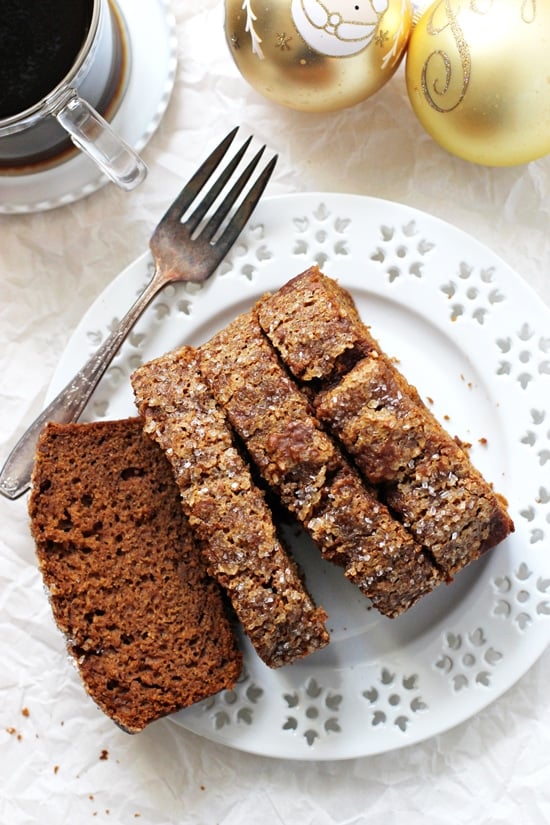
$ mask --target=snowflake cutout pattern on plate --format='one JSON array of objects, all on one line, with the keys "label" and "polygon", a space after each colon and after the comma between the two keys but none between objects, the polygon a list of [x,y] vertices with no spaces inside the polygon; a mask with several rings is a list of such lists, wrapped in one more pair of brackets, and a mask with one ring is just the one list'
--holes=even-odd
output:
[{"label": "snowflake cutout pattern on plate", "polygon": [[385,225],[379,227],[380,243],[370,257],[371,262],[381,265],[390,284],[408,274],[418,279],[423,277],[424,261],[427,255],[435,248],[435,244],[422,236],[415,221],[411,220],[400,227]]},{"label": "snowflake cutout pattern on plate", "polygon": [[255,709],[263,697],[265,691],[252,680],[244,669],[235,686],[232,690],[226,690],[199,703],[205,714],[211,718],[212,725],[215,730],[219,730],[230,725],[239,724],[251,725],[254,720]]},{"label": "snowflake cutout pattern on plate", "polygon": [[458,268],[456,280],[451,279],[440,287],[441,292],[451,301],[450,314],[451,321],[455,321],[462,317],[472,319],[482,326],[485,322],[488,315],[494,306],[504,301],[505,297],[495,282],[495,267],[477,268],[461,260]]},{"label": "snowflake cutout pattern on plate", "polygon": [[407,731],[415,715],[429,708],[418,691],[419,677],[415,674],[399,677],[384,667],[380,675],[377,685],[373,685],[361,694],[369,703],[372,713],[371,722],[372,726],[391,724],[403,732]]},{"label": "snowflake cutout pattern on plate", "polygon": [[220,265],[217,272],[220,277],[235,273],[243,276],[250,281],[256,276],[260,267],[274,257],[274,252],[267,242],[265,228],[261,222],[255,223],[251,221],[235,244],[230,253]]},{"label": "snowflake cutout pattern on plate", "polygon": [[530,524],[530,544],[534,545],[544,541],[549,530],[546,525],[550,525],[550,492],[545,486],[539,487],[535,502],[520,510],[520,515]]},{"label": "snowflake cutout pattern on plate", "polygon": [[482,628],[477,628],[473,632],[466,634],[448,632],[445,636],[445,644],[443,652],[434,666],[450,679],[453,689],[456,692],[478,685],[489,687],[491,683],[491,672],[503,658],[503,654],[490,645]]},{"label": "snowflake cutout pattern on plate", "polygon": [[526,389],[533,381],[539,380],[541,376],[550,376],[550,338],[539,336],[528,323],[524,323],[512,336],[497,339],[496,343],[502,355],[497,372],[498,375],[510,376],[518,382],[522,389]]},{"label": "snowflake cutout pattern on plate", "polygon": [[283,697],[289,711],[283,725],[283,730],[301,733],[309,746],[312,746],[319,737],[341,732],[338,713],[342,700],[342,695],[321,686],[317,680],[311,677],[302,690],[284,694]]},{"label": "snowflake cutout pattern on plate", "polygon": [[346,232],[351,222],[349,218],[340,217],[332,213],[324,203],[320,203],[309,215],[293,218],[293,225],[296,236],[293,247],[293,255],[307,258],[309,263],[314,262],[322,269],[332,257],[345,256],[349,254]]},{"label": "snowflake cutout pattern on plate", "polygon": [[538,617],[550,617],[550,579],[545,579],[541,577],[535,578],[533,571],[523,562],[513,573],[496,578],[493,583],[497,597],[493,611],[494,615],[510,621],[522,632],[526,631]]},{"label": "snowflake cutout pattern on plate", "polygon": [[550,422],[546,410],[531,408],[530,413],[532,426],[525,433],[521,439],[521,443],[535,450],[539,466],[543,467],[550,462]]}]

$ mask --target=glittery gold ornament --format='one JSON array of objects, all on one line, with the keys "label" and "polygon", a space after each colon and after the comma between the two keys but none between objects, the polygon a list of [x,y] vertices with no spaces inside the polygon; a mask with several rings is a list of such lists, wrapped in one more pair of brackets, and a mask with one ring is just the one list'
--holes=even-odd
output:
[{"label": "glittery gold ornament", "polygon": [[394,74],[403,56],[409,37],[412,21],[412,7],[409,0],[225,0],[225,32],[232,55],[243,76],[256,90],[277,103],[298,110],[313,112],[326,112],[349,107],[371,96]]},{"label": "glittery gold ornament", "polygon": [[443,148],[464,159],[488,166],[508,166],[527,162],[550,152],[550,1],[532,0],[439,0],[430,5],[413,28],[406,59],[406,84],[411,104],[423,127]]}]

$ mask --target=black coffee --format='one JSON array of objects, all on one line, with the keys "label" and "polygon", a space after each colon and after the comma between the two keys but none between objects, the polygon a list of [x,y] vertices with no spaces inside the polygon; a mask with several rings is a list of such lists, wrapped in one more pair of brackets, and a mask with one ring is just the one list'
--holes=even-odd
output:
[{"label": "black coffee", "polygon": [[69,71],[88,33],[92,16],[93,0],[0,0],[0,118],[6,118],[24,111],[38,102],[56,87]]}]

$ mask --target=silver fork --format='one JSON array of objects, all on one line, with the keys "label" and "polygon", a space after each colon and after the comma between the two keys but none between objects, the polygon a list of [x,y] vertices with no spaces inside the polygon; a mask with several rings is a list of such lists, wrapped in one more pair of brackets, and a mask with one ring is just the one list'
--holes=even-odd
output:
[{"label": "silver fork", "polygon": [[178,281],[203,282],[214,272],[243,229],[259,200],[275,167],[277,156],[272,157],[237,206],[238,201],[254,172],[265,149],[261,148],[244,169],[211,216],[207,214],[241,162],[251,142],[249,137],[224,168],[189,216],[185,215],[226,154],[238,131],[238,127],[231,131],[193,175],[156,227],[150,240],[150,247],[155,263],[154,275],[132,307],[95,353],[67,385],[33,422],[14,447],[0,473],[0,493],[13,500],[21,496],[30,485],[38,436],[47,421],[63,423],[77,421],[99,381],[137,320],[152,300],[167,284]]}]

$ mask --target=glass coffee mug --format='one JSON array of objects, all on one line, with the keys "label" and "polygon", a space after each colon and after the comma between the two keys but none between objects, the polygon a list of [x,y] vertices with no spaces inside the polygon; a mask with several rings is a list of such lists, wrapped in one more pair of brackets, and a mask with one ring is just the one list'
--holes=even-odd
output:
[{"label": "glass coffee mug", "polygon": [[2,53],[0,57],[0,175],[28,174],[48,167],[63,160],[71,141],[92,159],[105,175],[123,189],[132,190],[145,178],[147,171],[145,164],[129,145],[120,138],[97,110],[108,106],[120,81],[124,56],[116,14],[109,0],[36,0],[4,0],[0,30]]}]

